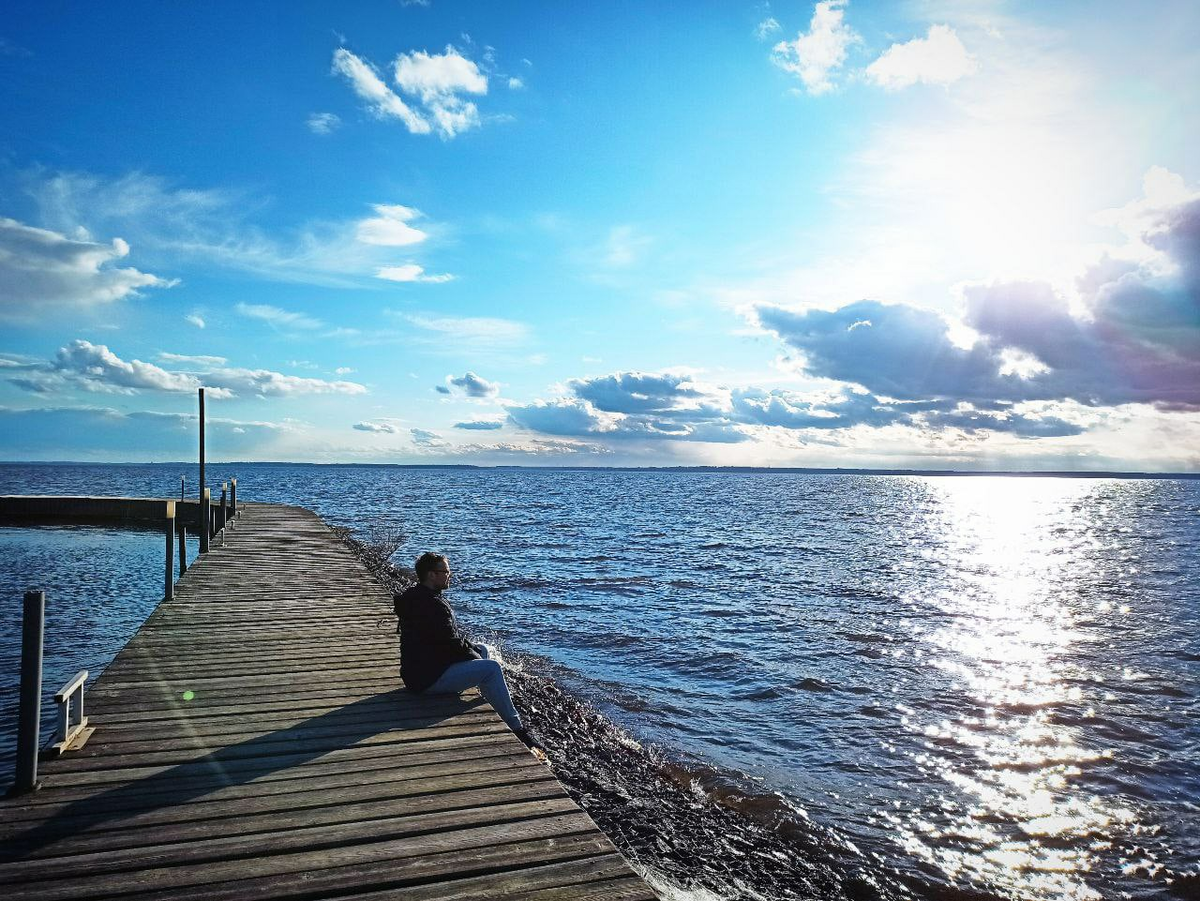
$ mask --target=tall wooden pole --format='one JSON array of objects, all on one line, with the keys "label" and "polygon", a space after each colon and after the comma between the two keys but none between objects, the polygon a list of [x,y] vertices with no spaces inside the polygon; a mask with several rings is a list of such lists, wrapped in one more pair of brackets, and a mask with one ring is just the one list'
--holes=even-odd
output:
[{"label": "tall wooden pole", "polygon": [[176,505],[174,501],[166,501],[165,547],[165,564],[164,599],[169,600],[174,597],[174,571],[176,512]]},{"label": "tall wooden pole", "polygon": [[201,495],[206,484],[205,479],[205,402],[204,389],[202,386],[199,390],[199,492]]},{"label": "tall wooden pole", "polygon": [[39,590],[25,592],[23,605],[22,646],[17,746],[16,777],[11,792],[16,795],[38,788],[38,753],[40,730],[40,705],[42,677],[45,593]]}]

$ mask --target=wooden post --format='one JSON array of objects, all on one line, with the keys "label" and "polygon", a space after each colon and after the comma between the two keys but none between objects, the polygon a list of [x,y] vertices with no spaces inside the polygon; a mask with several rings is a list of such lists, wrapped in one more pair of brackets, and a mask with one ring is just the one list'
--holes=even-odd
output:
[{"label": "wooden post", "polygon": [[22,646],[17,746],[16,777],[10,794],[21,794],[38,788],[37,772],[40,729],[40,705],[42,681],[45,593],[39,590],[25,592],[23,602]]},{"label": "wooden post", "polygon": [[202,386],[199,390],[199,489],[202,493],[206,484],[205,477],[205,402],[204,389]]},{"label": "wooden post", "polygon": [[235,521],[238,515],[237,500],[237,481],[236,477],[230,480],[231,504],[231,516]]},{"label": "wooden post", "polygon": [[220,511],[220,528],[223,532],[228,522],[228,511],[227,500],[229,488],[228,482],[222,484]]},{"label": "wooden post", "polygon": [[211,534],[210,497],[208,488],[201,488],[200,515],[200,553],[205,554],[209,553]]},{"label": "wooden post", "polygon": [[180,500],[186,499],[185,488],[185,476],[181,474],[181,481]]},{"label": "wooden post", "polygon": [[166,501],[165,556],[165,568],[164,599],[170,600],[174,595],[174,566],[175,544],[176,506],[175,500]]},{"label": "wooden post", "polygon": [[177,517],[178,550],[179,564],[179,573],[181,577],[187,571],[186,548],[186,529],[182,517]]}]

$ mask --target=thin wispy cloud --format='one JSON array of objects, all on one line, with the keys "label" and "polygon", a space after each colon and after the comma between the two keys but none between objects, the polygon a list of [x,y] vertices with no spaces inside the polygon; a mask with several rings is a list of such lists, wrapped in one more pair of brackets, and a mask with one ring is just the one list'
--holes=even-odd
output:
[{"label": "thin wispy cloud", "polygon": [[356,228],[357,241],[367,244],[391,247],[406,246],[423,242],[428,236],[425,232],[408,224],[412,221],[421,217],[420,211],[401,205],[378,204],[373,207],[377,216],[358,221]]},{"label": "thin wispy cloud", "polygon": [[[344,287],[374,284],[379,269],[395,264],[394,248],[410,248],[430,239],[429,226],[417,227],[414,221],[427,219],[418,209],[394,203],[370,203],[371,215],[337,220],[305,222],[269,233],[251,219],[268,200],[229,190],[200,190],[174,186],[164,179],[135,172],[111,181],[80,173],[60,173],[50,177],[30,175],[27,189],[36,201],[43,219],[56,225],[62,236],[84,230],[126,234],[129,242],[118,239],[109,247],[74,240],[75,267],[85,267],[76,282],[92,267],[90,295],[114,291],[129,295],[144,287],[169,287],[177,283],[131,269],[110,271],[103,263],[127,254],[132,243],[141,255],[157,264],[170,260],[239,271],[274,280]],[[43,264],[36,269],[50,279],[56,268]]]},{"label": "thin wispy cloud", "polygon": [[335,131],[341,125],[341,121],[340,117],[333,113],[328,112],[312,113],[306,121],[307,126],[314,134],[323,135],[328,135]]},{"label": "thin wispy cloud", "polygon": [[234,306],[235,312],[244,317],[261,321],[281,330],[294,330],[311,331],[324,328],[325,324],[320,320],[306,314],[293,311],[289,311],[271,305],[261,304],[248,304],[240,302]]}]

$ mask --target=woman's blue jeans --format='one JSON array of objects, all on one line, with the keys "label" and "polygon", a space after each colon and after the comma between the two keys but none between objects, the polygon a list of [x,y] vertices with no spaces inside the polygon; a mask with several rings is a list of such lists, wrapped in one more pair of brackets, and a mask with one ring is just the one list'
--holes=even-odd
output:
[{"label": "woman's blue jeans", "polygon": [[522,721],[512,702],[500,663],[493,658],[494,649],[485,644],[472,644],[482,659],[455,663],[450,665],[430,688],[426,690],[426,694],[456,694],[477,686],[484,697],[509,727],[515,731],[523,728]]}]

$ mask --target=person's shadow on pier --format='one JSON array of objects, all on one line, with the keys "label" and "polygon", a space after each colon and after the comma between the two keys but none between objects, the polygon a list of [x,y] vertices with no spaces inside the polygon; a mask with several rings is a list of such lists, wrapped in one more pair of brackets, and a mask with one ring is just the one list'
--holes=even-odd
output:
[{"label": "person's shadow on pier", "polygon": [[[404,735],[409,732],[436,727],[485,703],[481,698],[462,699],[451,696],[425,697],[397,689],[360,700],[275,731],[221,747],[140,778],[136,776],[108,790],[87,794],[60,807],[45,819],[36,818],[37,801],[52,801],[50,794],[19,797],[0,801],[0,812],[6,819],[20,809],[33,813],[28,830],[4,829],[5,837],[0,840],[0,862],[13,862],[37,856],[40,850],[90,829],[196,801],[211,793],[246,784],[289,769],[309,765],[328,754],[346,749],[388,733],[396,733],[395,740],[366,744],[381,751],[378,756],[332,758],[331,767],[341,762],[338,772],[360,773],[392,768],[404,759],[394,753],[399,743],[416,755],[424,750],[445,752],[445,745],[436,739],[462,736]],[[103,743],[103,724],[101,720],[94,740]],[[203,750],[204,737],[196,735],[195,750]],[[212,736],[207,743],[218,744],[222,736]],[[298,770],[296,779],[305,779],[309,774]],[[43,782],[53,787],[53,772]],[[189,719],[195,721],[201,711],[195,711]],[[186,730],[187,719],[178,722]],[[117,754],[108,758],[119,762]]]}]

